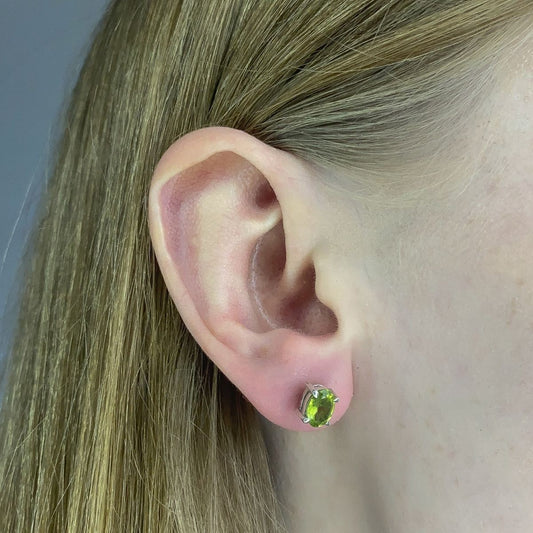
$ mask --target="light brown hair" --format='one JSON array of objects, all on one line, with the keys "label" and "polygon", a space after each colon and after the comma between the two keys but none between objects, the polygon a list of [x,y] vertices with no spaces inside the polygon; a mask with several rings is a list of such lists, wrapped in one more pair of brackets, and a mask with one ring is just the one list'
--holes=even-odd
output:
[{"label": "light brown hair", "polygon": [[0,418],[0,530],[8,532],[50,531],[109,532],[153,531],[259,533],[286,531],[256,411],[201,350],[184,325],[166,289],[151,247],[147,222],[147,193],[155,165],[168,146],[190,130],[213,125],[239,128],[320,168],[365,169],[371,171],[423,157],[438,143],[452,142],[454,130],[491,84],[491,65],[498,54],[527,28],[532,7],[522,0],[421,0],[381,2],[362,0],[174,0],[140,1],[116,0],[111,3],[94,33],[82,70],[57,122],[58,136],[36,223],[27,244],[19,276],[20,308],[5,368],[6,390]]}]

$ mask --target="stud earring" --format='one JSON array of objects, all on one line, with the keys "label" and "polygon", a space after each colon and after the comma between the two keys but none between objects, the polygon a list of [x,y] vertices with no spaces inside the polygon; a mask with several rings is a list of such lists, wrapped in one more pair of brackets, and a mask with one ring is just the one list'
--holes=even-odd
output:
[{"label": "stud earring", "polygon": [[335,405],[339,400],[335,393],[330,389],[318,384],[306,383],[306,387],[303,392],[299,408],[298,409],[299,417],[303,422],[315,427],[329,426],[329,421],[333,414]]}]

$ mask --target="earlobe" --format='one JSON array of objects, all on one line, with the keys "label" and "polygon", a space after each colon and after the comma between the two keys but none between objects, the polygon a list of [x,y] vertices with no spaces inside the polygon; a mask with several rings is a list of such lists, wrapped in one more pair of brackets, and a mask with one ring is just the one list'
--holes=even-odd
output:
[{"label": "earlobe", "polygon": [[351,346],[341,331],[337,315],[317,297],[316,285],[319,277],[328,273],[316,271],[314,255],[319,239],[309,220],[309,178],[304,167],[292,156],[268,146],[242,131],[215,127],[195,131],[179,139],[164,154],[154,172],[149,197],[149,228],[157,260],[168,289],[187,327],[204,351],[257,409],[272,422],[288,429],[305,431],[315,429],[302,421],[301,402],[307,383],[322,384],[339,398],[329,423],[333,425],[347,409],[353,394]]}]

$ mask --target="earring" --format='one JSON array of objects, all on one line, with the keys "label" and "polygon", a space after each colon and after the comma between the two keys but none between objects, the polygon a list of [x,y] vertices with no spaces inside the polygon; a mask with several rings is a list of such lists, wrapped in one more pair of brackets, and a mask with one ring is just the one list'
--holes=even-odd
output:
[{"label": "earring", "polygon": [[303,392],[299,408],[299,417],[303,422],[315,427],[329,426],[329,421],[333,414],[335,405],[339,400],[335,393],[330,389],[318,384],[306,383],[306,387]]}]

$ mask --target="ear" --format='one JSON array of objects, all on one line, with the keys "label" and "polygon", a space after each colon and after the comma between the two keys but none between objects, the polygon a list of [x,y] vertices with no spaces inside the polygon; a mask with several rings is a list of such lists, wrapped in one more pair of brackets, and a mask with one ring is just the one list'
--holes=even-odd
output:
[{"label": "ear", "polygon": [[321,200],[314,190],[310,168],[292,155],[267,145],[243,131],[222,127],[209,127],[184,135],[167,149],[155,169],[149,193],[149,229],[158,263],[169,292],[187,327],[203,350],[264,417],[286,429],[304,431],[317,430],[301,420],[298,409],[307,382],[332,389],[339,398],[329,425],[338,421],[347,409],[353,394],[352,349],[349,332],[340,329],[336,309],[326,306],[331,273],[320,267],[320,226],[313,214]]}]

